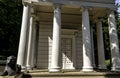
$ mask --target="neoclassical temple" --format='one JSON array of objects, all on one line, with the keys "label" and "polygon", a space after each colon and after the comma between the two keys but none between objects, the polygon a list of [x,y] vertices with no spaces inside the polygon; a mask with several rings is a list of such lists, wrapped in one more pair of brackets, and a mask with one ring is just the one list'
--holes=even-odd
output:
[{"label": "neoclassical temple", "polygon": [[[35,68],[39,70],[47,69],[50,72],[59,72],[62,70],[75,70],[79,69],[83,71],[94,71],[94,68],[106,70],[105,58],[103,37],[102,24],[102,19],[106,14],[108,17],[108,25],[110,39],[111,59],[111,70],[114,71],[120,71],[120,54],[119,49],[118,38],[116,29],[115,14],[114,16],[115,6],[115,0],[22,0],[23,4],[23,14],[21,27],[21,31],[19,44],[17,60],[17,64],[21,65],[23,69],[25,68],[30,69]],[[97,50],[98,58],[98,64],[96,67],[95,58],[96,60],[94,53],[95,53],[94,48],[93,27],[96,23],[97,36],[98,52]]]}]

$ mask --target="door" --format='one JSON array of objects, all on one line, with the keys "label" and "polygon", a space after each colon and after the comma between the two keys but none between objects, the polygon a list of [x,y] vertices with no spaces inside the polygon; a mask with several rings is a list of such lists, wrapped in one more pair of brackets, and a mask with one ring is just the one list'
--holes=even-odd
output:
[{"label": "door", "polygon": [[65,69],[73,69],[73,54],[72,50],[73,52],[72,47],[72,38],[62,38],[62,48],[61,46],[62,50],[62,68]]}]

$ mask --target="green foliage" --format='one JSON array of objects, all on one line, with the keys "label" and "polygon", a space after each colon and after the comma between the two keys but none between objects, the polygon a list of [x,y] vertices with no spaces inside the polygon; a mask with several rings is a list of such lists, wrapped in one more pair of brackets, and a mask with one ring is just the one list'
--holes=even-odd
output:
[{"label": "green foliage", "polygon": [[117,30],[119,42],[119,49],[120,47],[120,12],[118,12],[118,7],[119,9],[120,7],[120,3],[118,4],[117,2],[116,7],[117,12],[116,10],[115,12],[115,14],[116,22]]},{"label": "green foliage", "polygon": [[110,59],[106,60],[106,63],[107,69],[110,69]]},{"label": "green foliage", "polygon": [[107,15],[102,19],[105,21],[102,22],[103,26],[103,33],[104,45],[105,54],[106,60],[110,59],[111,57],[110,46],[109,33],[108,26],[109,28],[108,24],[108,20],[106,19],[108,19]]},{"label": "green foliage", "polygon": [[19,39],[20,26],[21,22],[22,9],[22,5],[21,0],[0,0],[0,55],[4,55],[8,56],[11,55],[15,55],[17,54],[17,50]]},{"label": "green foliage", "polygon": [[[118,35],[119,43],[120,44],[120,12],[116,11],[115,10],[115,15],[117,28]],[[116,6],[117,11],[119,7],[120,9],[120,4],[117,3]],[[120,45],[119,45],[119,46],[120,46]]]}]

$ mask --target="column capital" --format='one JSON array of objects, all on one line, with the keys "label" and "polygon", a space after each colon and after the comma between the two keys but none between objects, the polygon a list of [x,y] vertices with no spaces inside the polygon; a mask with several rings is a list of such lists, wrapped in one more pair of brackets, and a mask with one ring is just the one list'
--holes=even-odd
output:
[{"label": "column capital", "polygon": [[92,7],[86,6],[82,6],[81,8],[82,10],[89,9],[87,10],[92,10]]},{"label": "column capital", "polygon": [[32,17],[36,17],[35,12],[33,7],[31,7],[31,14],[30,12],[31,16]]},{"label": "column capital", "polygon": [[103,17],[96,17],[94,21],[95,23],[104,22],[105,20],[104,21]]},{"label": "column capital", "polygon": [[61,10],[62,4],[55,3],[53,4],[54,10],[56,8],[60,8]]},{"label": "column capital", "polygon": [[110,8],[109,10],[114,12],[115,10],[116,12],[116,8]]},{"label": "column capital", "polygon": [[114,11],[116,10],[113,9],[109,9],[108,12],[108,19],[110,15],[113,14],[114,16]]},{"label": "column capital", "polygon": [[39,18],[36,13],[31,13],[31,15],[30,13],[31,17],[35,18],[34,19],[34,21],[39,21]]},{"label": "column capital", "polygon": [[98,18],[94,21],[96,22],[99,23],[97,22],[102,22],[103,21],[103,17],[96,17]]},{"label": "column capital", "polygon": [[31,17],[36,18],[38,17],[33,13],[31,13]]},{"label": "column capital", "polygon": [[31,6],[31,5],[27,3],[22,0],[22,5],[25,6]]},{"label": "column capital", "polygon": [[89,8],[86,6],[82,6],[81,9],[82,11],[86,9],[88,10]]},{"label": "column capital", "polygon": [[110,13],[108,14],[113,14],[114,16],[114,10],[110,10]]}]

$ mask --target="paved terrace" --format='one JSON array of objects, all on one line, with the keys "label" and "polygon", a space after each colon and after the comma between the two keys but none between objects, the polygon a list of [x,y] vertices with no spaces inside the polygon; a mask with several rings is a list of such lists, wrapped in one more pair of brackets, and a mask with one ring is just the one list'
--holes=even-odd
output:
[{"label": "paved terrace", "polygon": [[88,72],[84,72],[77,70],[79,71],[69,70],[65,70],[61,72],[57,73],[50,73],[46,71],[48,70],[33,70],[29,71],[24,71],[24,73],[23,78],[120,78],[120,72],[114,72],[110,71],[112,72],[108,71],[98,71]]}]

